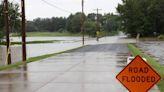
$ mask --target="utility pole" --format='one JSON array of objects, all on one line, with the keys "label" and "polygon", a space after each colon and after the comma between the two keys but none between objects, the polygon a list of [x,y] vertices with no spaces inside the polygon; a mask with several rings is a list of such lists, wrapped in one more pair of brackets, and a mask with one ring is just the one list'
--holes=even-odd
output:
[{"label": "utility pole", "polygon": [[82,9],[81,22],[81,26],[82,38],[82,45],[84,45],[84,0],[82,0]]},{"label": "utility pole", "polygon": [[99,29],[100,26],[99,23],[99,18],[98,13],[99,15],[99,10],[103,10],[101,9],[97,9],[99,8],[95,9],[93,9],[97,12],[96,15],[96,21],[97,27],[97,31],[100,31],[100,27]]},{"label": "utility pole", "polygon": [[100,27],[99,22],[99,18],[98,13],[99,15],[99,10],[102,10],[100,9],[96,8],[98,9],[93,9],[97,11],[96,18],[96,37],[97,39],[95,40],[99,41],[100,33]]},{"label": "utility pole", "polygon": [[26,61],[26,25],[25,12],[25,1],[23,0],[21,0],[22,16],[21,15],[22,19],[22,57],[23,61]]},{"label": "utility pole", "polygon": [[10,46],[10,42],[9,33],[10,35],[9,28],[9,20],[8,16],[9,18],[8,13],[8,0],[4,0],[4,5],[5,9],[4,7],[5,18],[5,22],[6,36],[7,50],[7,55],[6,53],[7,57],[6,55],[7,59],[7,64],[11,64],[11,59]]}]

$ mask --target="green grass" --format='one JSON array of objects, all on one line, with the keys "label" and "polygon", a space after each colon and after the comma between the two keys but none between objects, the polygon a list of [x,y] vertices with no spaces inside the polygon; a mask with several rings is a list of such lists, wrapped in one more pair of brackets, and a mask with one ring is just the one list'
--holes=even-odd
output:
[{"label": "green grass", "polygon": [[136,56],[137,55],[139,55],[147,59],[148,62],[151,67],[152,65],[152,68],[158,72],[162,79],[157,83],[159,84],[157,84],[161,92],[164,92],[164,66],[162,66],[158,63],[157,62],[157,61],[146,54],[141,52],[140,50],[133,45],[132,44],[128,44],[128,46],[132,53],[133,54]]},{"label": "green grass", "polygon": [[113,36],[118,34],[118,31],[113,31],[109,32],[105,31],[101,31],[101,35],[102,37],[107,36]]},{"label": "green grass", "polygon": [[164,35],[159,35],[157,38],[160,40],[164,40]]},{"label": "green grass", "polygon": [[[48,40],[46,41],[29,41],[25,43],[28,44],[35,44],[48,43],[53,43],[59,41],[57,40]],[[11,42],[11,45],[21,45],[23,43],[21,42]],[[0,45],[6,45],[6,42],[1,42]]]},{"label": "green grass", "polygon": [[0,66],[0,71],[4,70],[18,67],[24,64],[26,64],[37,61],[48,58],[49,57],[55,56],[60,54],[67,53],[80,48],[85,47],[83,46],[73,49],[61,52],[57,53],[48,54],[35,57],[30,58],[23,62],[24,61],[20,61],[13,64],[9,65]]},{"label": "green grass", "polygon": [[[67,32],[28,32],[26,33],[27,37],[47,37],[60,36],[78,36],[82,35],[79,33],[75,34]],[[12,36],[20,36],[20,34],[14,33],[13,32]]]}]

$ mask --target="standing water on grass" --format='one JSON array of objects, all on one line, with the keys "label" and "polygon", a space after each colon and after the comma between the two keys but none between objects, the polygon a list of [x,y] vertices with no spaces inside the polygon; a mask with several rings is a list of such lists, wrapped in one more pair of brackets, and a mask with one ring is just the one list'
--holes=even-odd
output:
[{"label": "standing water on grass", "polygon": [[[21,46],[17,46],[19,45],[15,46],[17,45],[11,47],[11,57],[12,63],[14,63],[18,61],[21,61],[22,59],[22,54],[21,56],[22,51]],[[3,65],[7,64],[6,63],[6,46],[0,46],[0,66]]]},{"label": "standing water on grass", "polygon": [[[54,42],[55,43],[49,43],[33,44],[29,44],[25,45],[27,46],[27,58],[43,55],[48,54],[59,52],[67,50],[81,46],[81,41],[80,43],[81,37],[27,37],[27,42],[30,41],[45,41],[54,40]],[[23,60],[22,59],[22,49],[21,45],[13,45],[11,48],[11,53],[12,63],[19,61]],[[4,65],[6,61],[6,47],[4,46],[0,46],[0,65]],[[15,42],[21,42],[21,37],[14,37],[10,38],[13,39],[10,41]],[[55,40],[56,40],[58,41],[55,42]]]}]

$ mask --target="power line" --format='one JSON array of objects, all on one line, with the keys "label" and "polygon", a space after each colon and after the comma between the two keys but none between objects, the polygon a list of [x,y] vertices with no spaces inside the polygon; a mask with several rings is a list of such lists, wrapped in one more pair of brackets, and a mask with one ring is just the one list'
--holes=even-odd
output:
[{"label": "power line", "polygon": [[40,0],[47,4],[55,8],[68,13],[72,13],[70,11],[66,10],[55,5],[44,0]]}]

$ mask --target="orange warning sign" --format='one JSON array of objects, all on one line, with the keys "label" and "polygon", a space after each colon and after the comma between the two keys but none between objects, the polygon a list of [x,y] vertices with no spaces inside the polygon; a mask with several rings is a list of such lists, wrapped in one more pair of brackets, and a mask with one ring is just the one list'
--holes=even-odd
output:
[{"label": "orange warning sign", "polygon": [[151,67],[151,66],[146,63],[140,56],[136,56],[132,61],[133,62],[131,62],[115,77],[131,92],[148,92],[148,90],[152,88],[161,78]]}]

